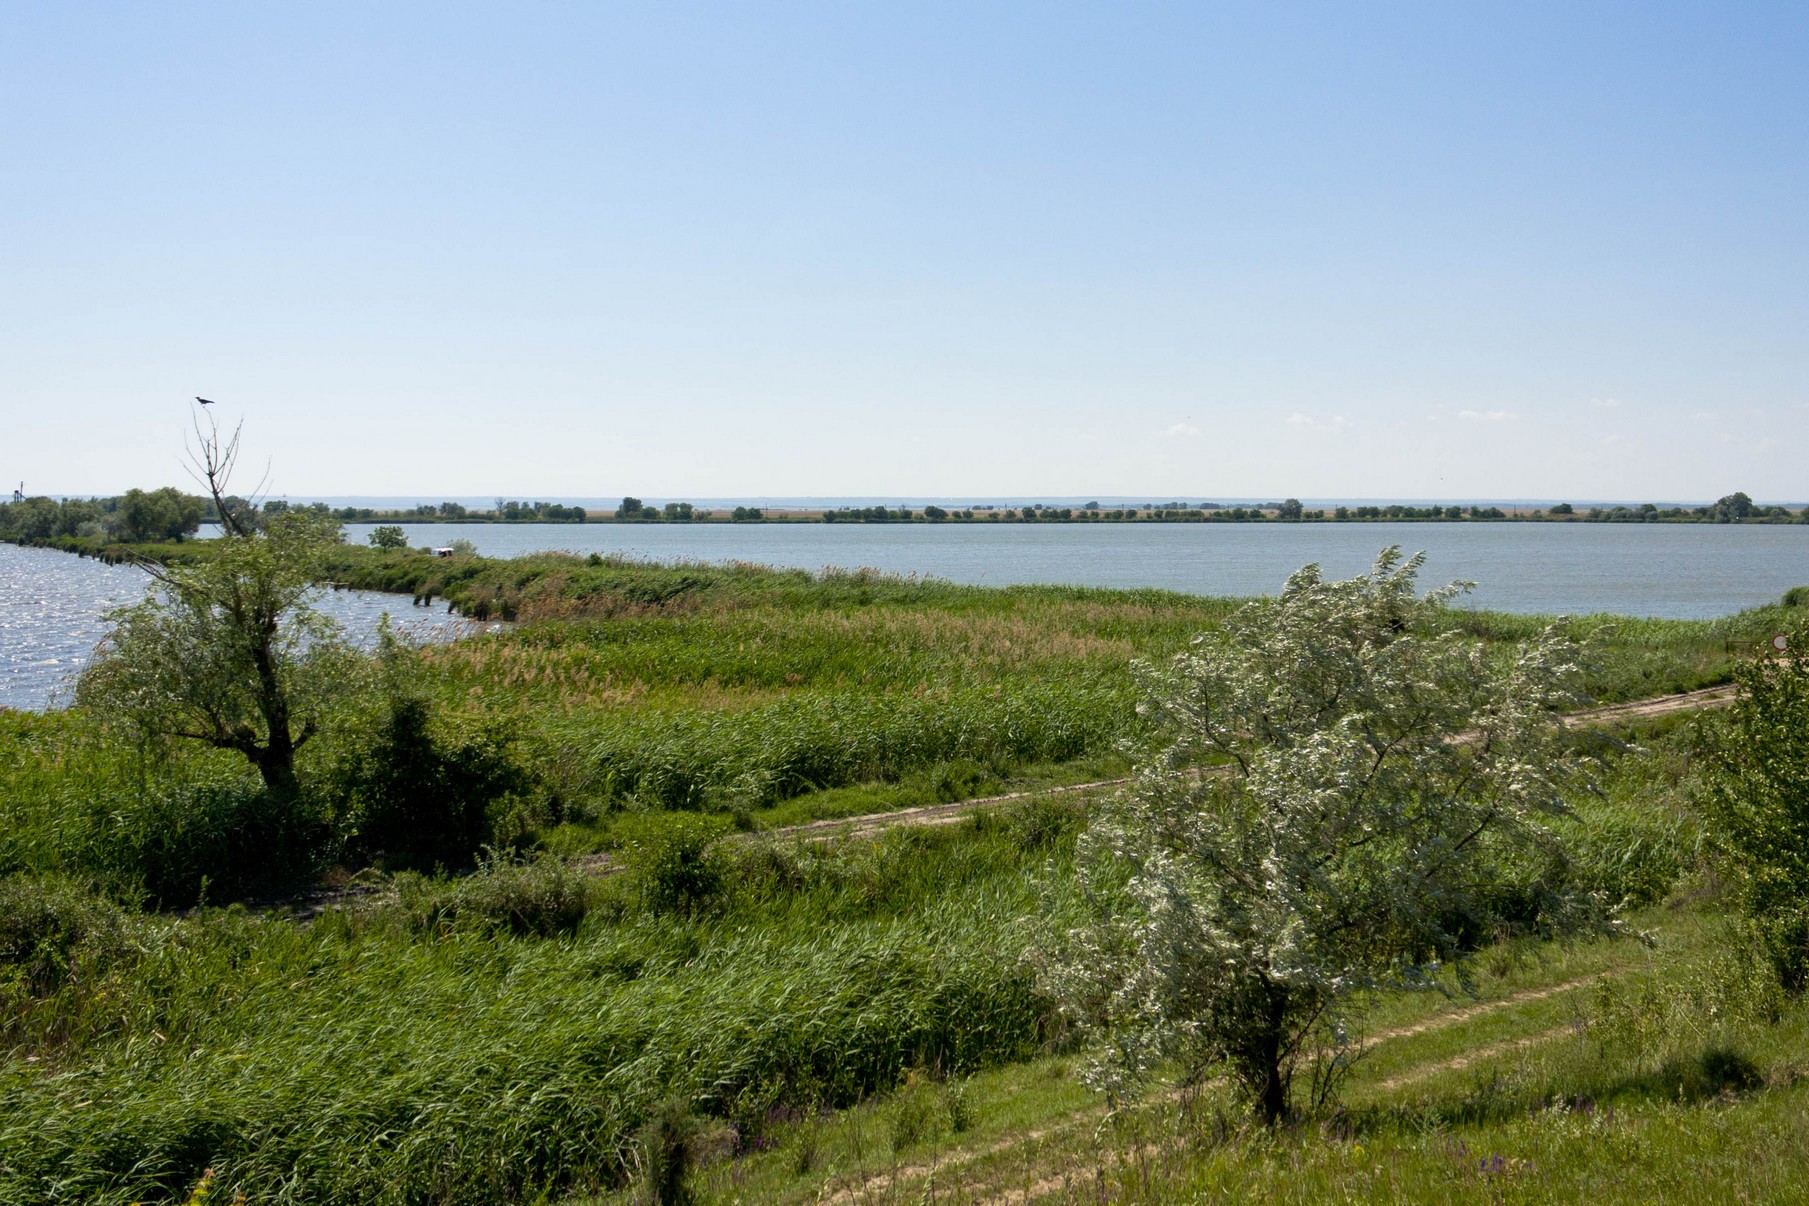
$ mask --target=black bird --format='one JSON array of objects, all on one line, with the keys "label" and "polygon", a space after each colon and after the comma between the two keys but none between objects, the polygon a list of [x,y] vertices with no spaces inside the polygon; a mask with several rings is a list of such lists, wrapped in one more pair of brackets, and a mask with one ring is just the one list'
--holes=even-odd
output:
[{"label": "black bird", "polygon": [[196,402],[204,406],[216,404],[211,400],[196,396]]}]

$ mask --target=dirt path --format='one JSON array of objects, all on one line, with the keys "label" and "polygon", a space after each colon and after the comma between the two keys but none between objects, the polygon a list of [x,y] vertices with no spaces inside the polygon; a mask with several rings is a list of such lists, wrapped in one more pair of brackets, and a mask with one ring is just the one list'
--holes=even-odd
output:
[{"label": "dirt path", "polygon": [[1566,1024],[1515,1039],[1502,1041],[1474,1049],[1435,1063],[1423,1066],[1379,1082],[1379,1088],[1393,1090],[1447,1071],[1458,1070],[1512,1051],[1523,1050],[1557,1040],[1575,1032],[1570,1025]]},{"label": "dirt path", "polygon": [[[797,837],[809,840],[870,837],[897,826],[935,826],[955,823],[976,810],[1027,799],[1085,793],[1119,787],[1132,781],[1128,776],[1077,784],[1024,790],[944,804],[930,805],[851,817],[826,819],[756,831],[747,838],[783,839]],[[1565,724],[1571,727],[1645,719],[1728,704],[1734,700],[1735,688],[1729,685],[1582,710],[1565,716]],[[381,889],[360,888],[345,890],[322,889],[277,901],[246,901],[253,909],[289,908],[296,919],[308,919],[324,909],[353,900],[383,894]],[[623,869],[616,857],[604,853],[575,858],[572,865],[586,874],[605,876]]]},{"label": "dirt path", "polygon": [[[818,1197],[825,1206],[852,1206],[861,1202],[895,1200],[886,1196],[898,1187],[944,1173],[954,1173],[1092,1120],[1105,1117],[1105,1106],[1096,1106],[1069,1117],[1059,1126],[1034,1129],[974,1149],[958,1149],[935,1161],[900,1165],[863,1177],[853,1173],[855,1183],[842,1185]],[[1494,1012],[1541,1000],[1589,986],[1599,979],[1598,973],[1555,984],[1528,989],[1373,1034],[1368,1040],[1372,1045],[1446,1029]],[[1494,1056],[1552,1041],[1570,1032],[1569,1026],[1560,1026],[1521,1038],[1499,1042],[1415,1067],[1379,1084],[1390,1090],[1448,1070],[1459,1069]],[[1027,1187],[1022,1185],[979,1196],[976,1201],[1014,1203],[1030,1201],[1057,1191],[1068,1184],[1070,1176],[1043,1177]],[[832,1178],[824,1187],[827,1192],[838,1178]]]},{"label": "dirt path", "polygon": [[[1065,786],[1027,790],[969,800],[845,818],[821,820],[759,831],[758,836],[781,837],[832,834],[839,836],[864,836],[898,825],[936,825],[954,822],[971,810],[1029,798],[1088,792],[1121,786],[1130,782],[1129,776]],[[1732,703],[1736,689],[1729,685],[1577,711],[1563,718],[1567,727],[1645,719]]]}]

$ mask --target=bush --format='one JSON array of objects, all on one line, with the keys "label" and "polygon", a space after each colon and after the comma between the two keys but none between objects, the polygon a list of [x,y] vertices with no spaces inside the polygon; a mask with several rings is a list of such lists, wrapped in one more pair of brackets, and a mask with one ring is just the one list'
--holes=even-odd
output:
[{"label": "bush", "polygon": [[1715,1045],[1695,1055],[1674,1057],[1665,1061],[1658,1070],[1654,1090],[1670,1100],[1697,1101],[1729,1094],[1746,1093],[1763,1086],[1764,1074],[1751,1058],[1731,1047]]},{"label": "bush", "polygon": [[[1780,981],[1794,993],[1809,987],[1809,907],[1804,888],[1809,882],[1809,660],[1768,657],[1738,669],[1739,694],[1733,706],[1699,731],[1704,767],[1700,798],[1718,850],[1736,875],[1744,908],[1765,934]],[[1809,628],[1797,628],[1790,643],[1801,649],[1809,638]]]},{"label": "bush", "polygon": [[1782,598],[1782,604],[1786,607],[1796,607],[1809,606],[1809,585],[1800,585],[1787,589]]},{"label": "bush", "polygon": [[1793,996],[1809,991],[1809,906],[1791,909],[1778,909],[1757,920],[1755,936],[1760,949],[1783,989]]},{"label": "bush", "polygon": [[492,730],[437,735],[431,722],[431,707],[421,697],[392,698],[380,720],[332,772],[329,788],[337,826],[349,853],[400,868],[467,867],[495,836],[494,805],[528,786],[528,776],[513,759],[506,739]]},{"label": "bush", "polygon": [[261,785],[242,781],[180,784],[156,789],[136,801],[113,801],[108,815],[96,817],[92,848],[78,854],[77,862],[107,875],[121,889],[139,888],[159,908],[185,908],[207,901],[233,900],[253,893],[286,889],[314,872],[328,844],[326,829],[315,816],[291,807]]},{"label": "bush", "polygon": [[80,983],[100,975],[130,948],[124,918],[119,908],[80,880],[61,875],[9,877],[0,881],[0,991],[9,982],[33,996],[46,996],[71,983]]},{"label": "bush", "polygon": [[547,937],[575,932],[588,912],[589,896],[584,876],[557,858],[545,856],[529,860],[493,852],[472,875],[452,880],[427,880],[412,876],[400,880],[403,907],[413,927],[424,930],[474,929],[486,932],[507,932],[519,936]]},{"label": "bush", "polygon": [[681,1098],[667,1098],[656,1109],[640,1130],[638,1137],[642,1161],[641,1200],[652,1206],[684,1206],[695,1199],[687,1184],[688,1171],[695,1162],[704,1127]]},{"label": "bush", "polygon": [[649,908],[661,912],[692,912],[717,897],[723,886],[722,870],[705,855],[709,844],[724,831],[718,821],[688,817],[672,817],[642,838],[631,843],[625,853],[641,896]]}]

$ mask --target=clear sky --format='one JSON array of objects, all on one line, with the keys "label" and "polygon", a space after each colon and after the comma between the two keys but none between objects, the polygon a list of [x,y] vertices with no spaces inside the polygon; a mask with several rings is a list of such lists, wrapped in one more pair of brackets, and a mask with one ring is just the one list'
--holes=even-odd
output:
[{"label": "clear sky", "polygon": [[11,0],[0,39],[0,477],[59,494],[175,483],[191,394],[217,399],[276,493],[491,496],[1017,495],[1710,498],[1741,488],[1762,499],[1809,499],[1809,4],[1793,3],[796,4],[556,3],[32,4]]}]

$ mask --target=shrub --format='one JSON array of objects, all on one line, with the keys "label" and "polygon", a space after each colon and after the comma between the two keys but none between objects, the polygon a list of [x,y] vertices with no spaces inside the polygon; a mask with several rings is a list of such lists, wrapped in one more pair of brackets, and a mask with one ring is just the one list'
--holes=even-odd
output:
[{"label": "shrub", "polygon": [[1031,798],[1011,806],[1002,813],[1006,825],[1020,848],[1030,851],[1046,850],[1079,831],[1085,820],[1085,807],[1079,803],[1044,796]]},{"label": "shrub", "polygon": [[[1769,657],[1738,669],[1739,694],[1732,708],[1699,731],[1704,767],[1700,796],[1717,848],[1737,877],[1743,906],[1765,933],[1779,979],[1794,993],[1809,985],[1809,906],[1803,885],[1809,884],[1809,659]],[[1809,638],[1809,628],[1797,628],[1791,643],[1800,649]]]},{"label": "shrub", "polygon": [[495,838],[494,805],[528,786],[528,776],[513,759],[507,740],[494,730],[435,732],[429,704],[422,698],[408,695],[391,699],[377,723],[334,768],[328,788],[339,829],[348,851],[362,858],[381,858],[391,866],[414,869],[470,866],[480,849]]},{"label": "shrub", "polygon": [[951,760],[936,767],[931,774],[931,787],[937,800],[949,803],[961,801],[982,795],[996,786],[996,780],[988,768],[970,758],[963,757]]},{"label": "shrub", "polygon": [[240,781],[188,783],[154,788],[139,799],[111,799],[106,815],[95,817],[90,849],[78,853],[77,862],[109,876],[120,889],[140,888],[158,908],[185,908],[207,901],[232,900],[255,892],[280,890],[303,880],[315,870],[328,844],[326,829],[318,818],[255,783]]},{"label": "shrub", "polygon": [[130,948],[122,912],[112,902],[94,892],[89,885],[66,875],[16,876],[0,880],[0,989],[9,981],[35,997],[48,995],[70,983],[79,983],[100,974]]},{"label": "shrub", "polygon": [[1737,1049],[1720,1045],[1715,1045],[1695,1055],[1674,1057],[1665,1061],[1658,1070],[1654,1090],[1670,1100],[1697,1101],[1728,1094],[1747,1093],[1763,1085],[1764,1074],[1753,1060]]},{"label": "shrub", "polygon": [[413,928],[425,930],[473,929],[484,932],[505,932],[524,937],[547,937],[575,932],[589,910],[588,886],[582,874],[551,855],[525,859],[492,851],[472,875],[449,880],[431,880],[410,876],[399,881],[403,907]]},{"label": "shrub", "polygon": [[669,1097],[660,1104],[640,1129],[638,1140],[642,1162],[641,1199],[652,1206],[684,1206],[695,1199],[687,1183],[688,1173],[695,1160],[705,1128],[681,1098]]},{"label": "shrub", "polygon": [[648,908],[664,912],[692,912],[717,896],[724,884],[720,868],[706,857],[707,846],[724,830],[719,822],[702,818],[674,817],[631,844],[625,852],[638,888]]},{"label": "shrub", "polygon": [[905,1083],[896,1097],[890,1137],[891,1150],[896,1154],[935,1135],[941,1105],[938,1095],[919,1070],[914,1069],[907,1074]]}]

